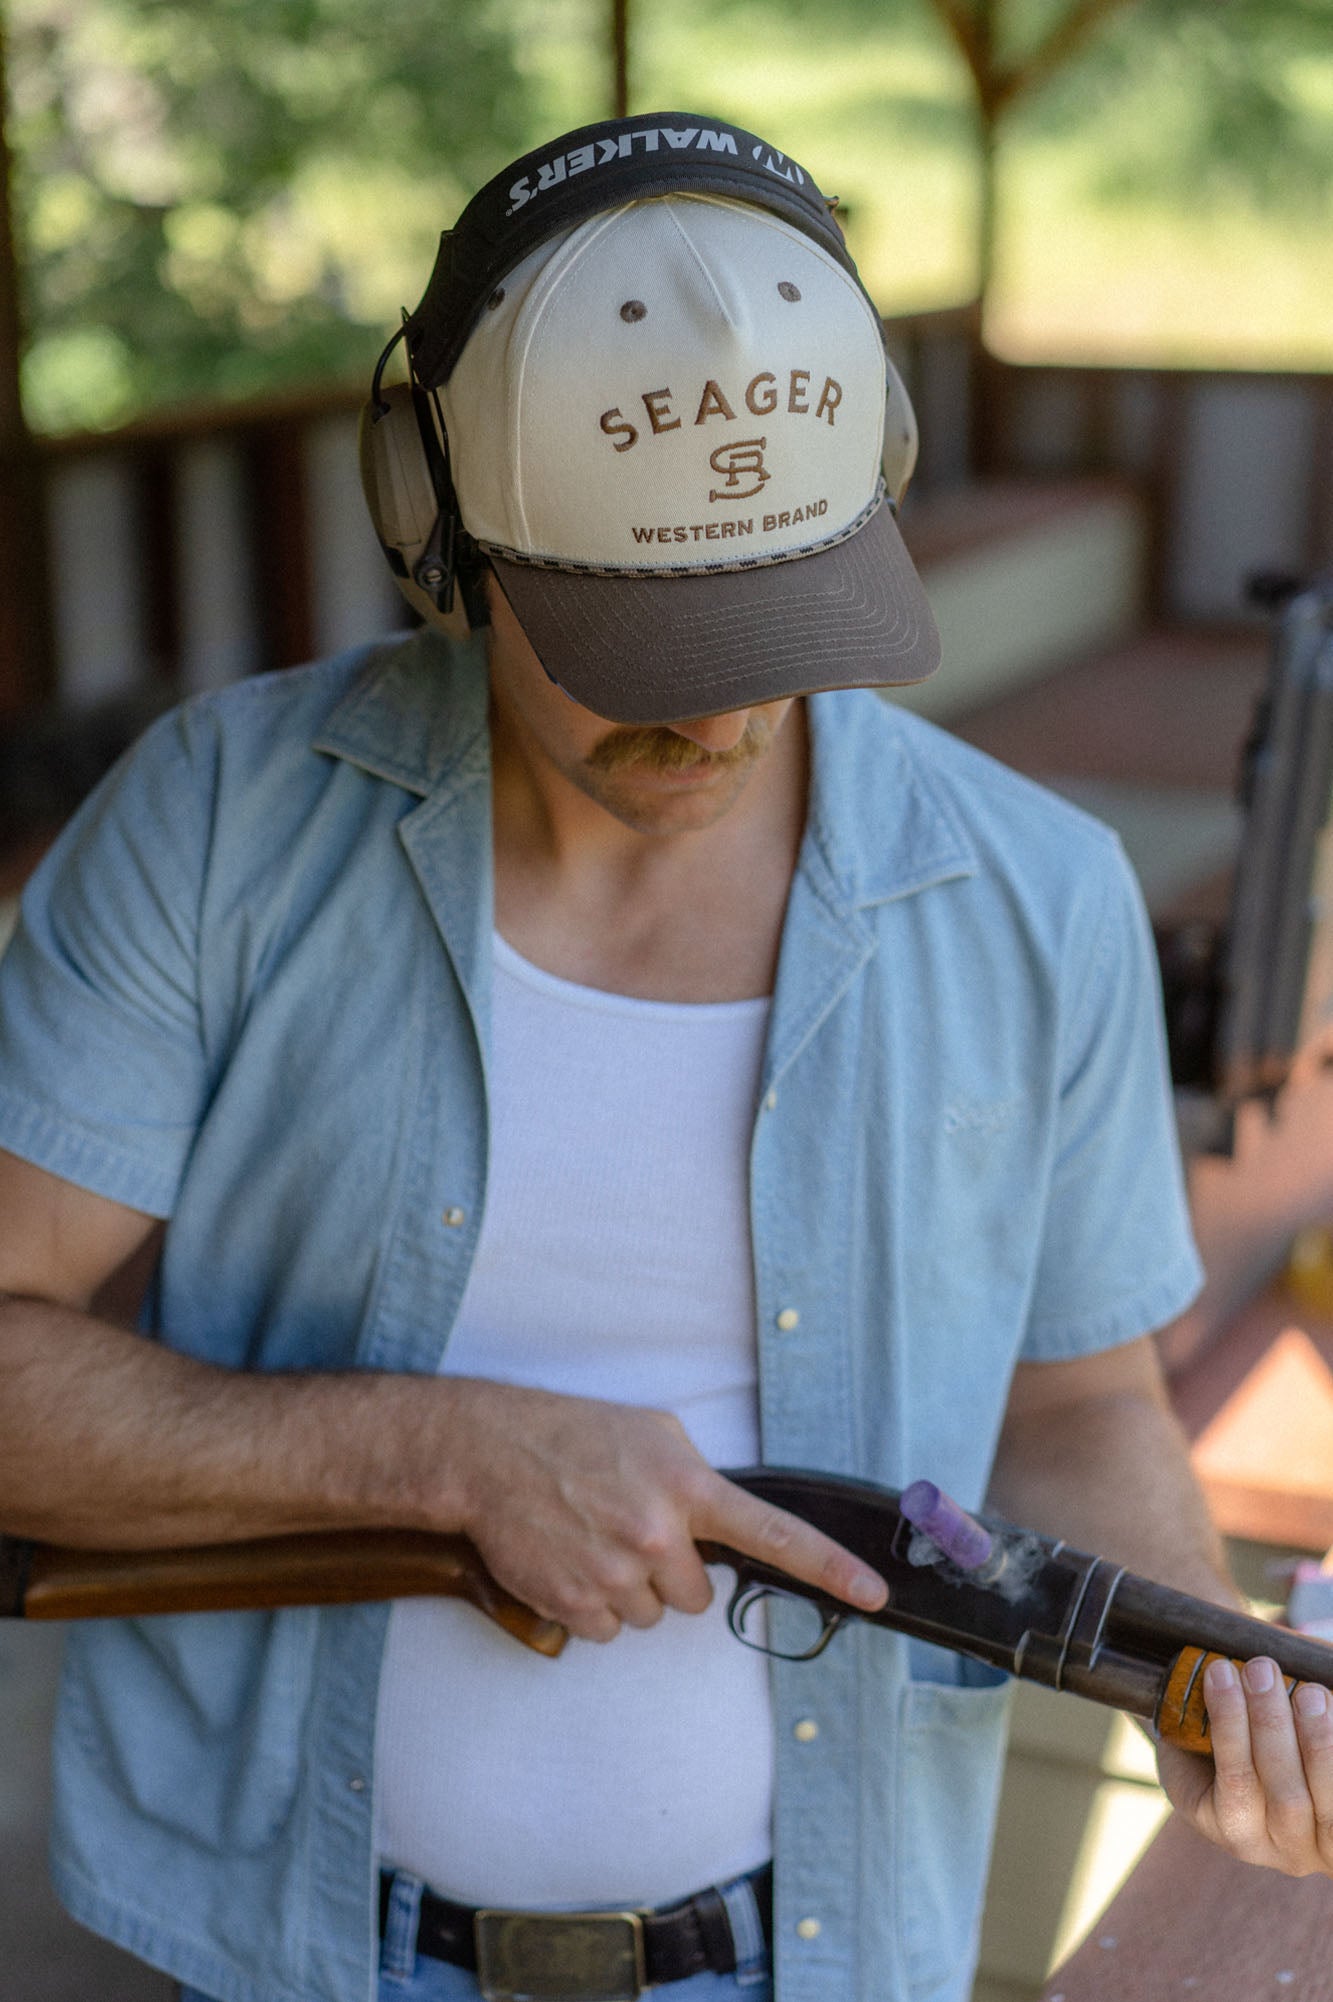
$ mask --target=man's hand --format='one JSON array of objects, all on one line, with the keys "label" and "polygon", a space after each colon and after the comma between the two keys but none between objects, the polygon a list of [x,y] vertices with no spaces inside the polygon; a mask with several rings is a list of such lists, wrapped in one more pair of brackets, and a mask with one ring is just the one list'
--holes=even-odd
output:
[{"label": "man's hand", "polygon": [[[1018,1371],[997,1459],[995,1489],[999,1511],[1090,1550],[1099,1550],[1149,1577],[1224,1605],[1237,1605],[1239,1596],[1226,1578],[1222,1552],[1190,1470],[1186,1443],[1170,1412],[1150,1339],[1073,1362],[1024,1366]],[[1295,1875],[1333,1872],[1333,1702],[1322,1689],[1305,1684],[1291,1702],[1271,1662],[1266,1688],[1262,1664],[1251,1662],[1241,1676],[1221,1663],[1210,1665],[1204,1680],[1214,1754],[1211,1760],[1159,1742],[1159,1773],[1168,1798],[1198,1832],[1237,1858]]]},{"label": "man's hand", "polygon": [[712,1587],[696,1546],[700,1540],[719,1542],[767,1562],[864,1610],[876,1610],[888,1595],[883,1580],[860,1560],[799,1518],[757,1500],[708,1467],[674,1417],[662,1412],[461,1378],[448,1380],[450,1481],[460,1496],[461,1523],[497,1579],[522,1600],[585,1640],[610,1641],[624,1625],[652,1627],[668,1607],[693,1614],[711,1602]]},{"label": "man's hand", "polygon": [[1333,1712],[1327,1692],[1313,1684],[1300,1685],[1290,1699],[1272,1661],[1261,1658],[1238,1671],[1228,1663],[1211,1663],[1204,1678],[1213,1749],[1211,1760],[1163,1743],[1158,1748],[1159,1775],[1171,1802],[1199,1832],[1237,1858],[1297,1876],[1318,1873],[1333,1875]]}]

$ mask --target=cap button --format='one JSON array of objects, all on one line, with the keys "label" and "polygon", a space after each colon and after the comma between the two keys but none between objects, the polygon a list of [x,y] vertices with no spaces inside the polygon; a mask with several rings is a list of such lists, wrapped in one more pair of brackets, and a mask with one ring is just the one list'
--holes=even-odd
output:
[{"label": "cap button", "polygon": [[626,323],[635,323],[643,320],[647,313],[647,307],[641,300],[631,299],[622,304],[620,311],[620,316]]}]

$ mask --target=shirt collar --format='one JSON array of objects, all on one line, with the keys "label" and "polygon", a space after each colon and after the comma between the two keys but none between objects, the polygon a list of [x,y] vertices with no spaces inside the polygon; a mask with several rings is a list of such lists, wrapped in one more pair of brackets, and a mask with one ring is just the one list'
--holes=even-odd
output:
[{"label": "shirt collar", "polygon": [[397,638],[373,649],[353,687],[334,710],[312,748],[337,756],[425,798],[437,790],[489,775],[489,748],[485,641],[480,635],[458,643],[424,627],[405,638]]},{"label": "shirt collar", "polygon": [[891,901],[978,871],[977,857],[942,781],[923,752],[919,724],[870,691],[830,691],[809,697],[813,766],[805,856],[825,874],[830,895],[846,907],[861,908]]},{"label": "shirt collar", "polygon": [[[809,697],[812,747],[811,798],[803,860],[827,901],[852,910],[887,902],[977,871],[977,859],[940,780],[923,757],[914,722],[867,691],[831,691]],[[457,643],[425,628],[373,650],[358,681],[330,717],[313,748],[353,763],[424,798],[489,776],[489,747],[484,637]]]}]

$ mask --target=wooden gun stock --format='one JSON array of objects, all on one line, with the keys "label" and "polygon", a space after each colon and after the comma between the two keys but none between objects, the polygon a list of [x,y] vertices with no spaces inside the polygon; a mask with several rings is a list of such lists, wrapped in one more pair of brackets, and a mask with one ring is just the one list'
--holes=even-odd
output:
[{"label": "wooden gun stock", "polygon": [[536,1653],[558,1656],[568,1636],[558,1623],[543,1618],[498,1585],[467,1538],[418,1532],[368,1529],[291,1535],[228,1544],[142,1551],[83,1550],[0,1538],[0,1613],[39,1621],[357,1603],[414,1596],[463,1597]]}]

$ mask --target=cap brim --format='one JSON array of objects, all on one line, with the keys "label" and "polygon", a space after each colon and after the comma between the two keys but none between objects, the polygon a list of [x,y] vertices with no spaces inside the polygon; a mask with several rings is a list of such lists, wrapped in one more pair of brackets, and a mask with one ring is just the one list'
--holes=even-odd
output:
[{"label": "cap brim", "polygon": [[939,665],[940,643],[933,615],[889,507],[882,503],[855,534],[819,552],[773,564],[703,574],[609,575],[552,569],[489,555],[499,582],[542,665],[575,701],[612,722],[665,723],[733,711],[829,688],[898,685],[925,680]]}]

